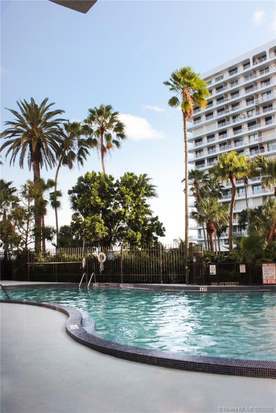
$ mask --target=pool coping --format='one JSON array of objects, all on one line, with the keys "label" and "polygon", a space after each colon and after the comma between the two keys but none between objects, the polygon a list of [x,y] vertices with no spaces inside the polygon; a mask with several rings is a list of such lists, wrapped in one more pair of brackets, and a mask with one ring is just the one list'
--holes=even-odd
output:
[{"label": "pool coping", "polygon": [[[183,291],[184,292],[198,292],[202,293],[221,292],[276,292],[276,284],[254,285],[218,285],[174,284],[165,284],[143,283],[125,283],[103,282],[97,282],[92,285],[98,288],[115,288],[130,289],[153,290],[161,290],[167,292]],[[80,284],[71,282],[44,282],[34,281],[30,282],[26,281],[18,281],[18,284],[9,283],[8,279],[3,285],[5,289],[22,288],[41,288],[50,287],[57,288],[61,287],[76,288]]]},{"label": "pool coping", "polygon": [[276,361],[234,359],[221,357],[193,356],[184,356],[179,354],[141,348],[133,346],[129,346],[106,340],[97,335],[94,319],[89,326],[89,331],[84,327],[85,321],[84,317],[80,310],[74,308],[46,302],[42,302],[18,300],[0,300],[0,303],[33,305],[51,309],[64,313],[68,317],[65,323],[66,332],[72,338],[78,342],[96,351],[116,357],[131,361],[163,367],[206,373],[230,375],[276,379]]}]

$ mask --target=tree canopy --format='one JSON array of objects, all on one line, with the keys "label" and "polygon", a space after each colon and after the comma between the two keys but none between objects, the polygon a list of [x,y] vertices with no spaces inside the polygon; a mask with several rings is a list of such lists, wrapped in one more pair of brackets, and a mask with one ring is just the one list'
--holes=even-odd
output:
[{"label": "tree canopy", "polygon": [[154,216],[149,204],[149,200],[156,196],[155,187],[151,184],[150,179],[146,174],[136,175],[130,172],[126,173],[120,178],[116,180],[112,176],[101,173],[90,172],[79,178],[76,185],[69,192],[71,199],[72,207],[75,212],[73,215],[71,224],[77,234],[88,242],[107,247],[118,244],[125,244],[138,246],[149,245],[157,241],[159,237],[164,236],[165,230],[163,225],[159,220],[157,216]]}]

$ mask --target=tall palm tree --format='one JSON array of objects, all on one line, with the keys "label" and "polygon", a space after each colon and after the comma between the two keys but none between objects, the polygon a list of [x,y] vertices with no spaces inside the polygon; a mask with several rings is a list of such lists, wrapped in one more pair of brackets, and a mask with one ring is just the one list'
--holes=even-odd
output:
[{"label": "tall palm tree", "polygon": [[121,141],[126,138],[125,130],[125,126],[119,119],[119,113],[114,111],[111,105],[101,105],[98,107],[94,107],[93,109],[89,109],[89,113],[87,117],[84,122],[93,130],[93,136],[96,141],[92,140],[92,147],[96,142],[100,155],[102,170],[105,175],[106,172],[104,159],[108,151],[115,147],[118,148],[121,146]]},{"label": "tall palm tree", "polygon": [[[59,109],[53,110],[52,107],[55,103],[50,103],[46,97],[41,103],[37,103],[33,97],[29,102],[25,99],[17,102],[19,110],[8,109],[14,118],[6,123],[6,129],[1,133],[0,137],[7,140],[1,146],[0,151],[6,150],[6,156],[10,156],[10,163],[13,164],[19,156],[19,165],[22,169],[27,158],[28,167],[33,170],[33,175],[34,183],[40,179],[40,171],[43,166],[51,168],[56,164],[56,152],[60,143],[60,123],[65,120],[59,117],[65,112]],[[35,208],[35,224],[36,228],[35,245],[35,250],[38,254],[41,250],[41,215],[37,212],[40,208]]]},{"label": "tall palm tree", "polygon": [[238,179],[244,179],[245,176],[248,176],[248,165],[249,161],[245,156],[241,155],[234,151],[231,151],[220,156],[217,163],[210,171],[215,176],[222,182],[229,180],[231,185],[231,198],[229,214],[229,251],[232,251],[233,247],[233,223],[234,209],[236,197],[237,187],[236,187]]},{"label": "tall palm tree", "polygon": [[208,88],[206,82],[196,73],[189,67],[184,67],[172,73],[170,79],[164,83],[174,95],[169,99],[168,104],[172,107],[180,107],[182,113],[184,138],[184,161],[185,209],[185,235],[184,233],[185,247],[186,273],[186,282],[188,282],[188,269],[187,265],[188,253],[189,217],[188,198],[188,191],[189,187],[188,178],[188,130],[187,123],[192,118],[194,107],[199,107],[204,108],[207,104],[207,98],[209,94]]},{"label": "tall palm tree", "polygon": [[66,166],[71,170],[76,162],[79,165],[83,165],[89,153],[90,147],[96,144],[92,136],[92,130],[86,125],[82,125],[77,122],[68,122],[63,124],[63,128],[60,132],[62,141],[56,153],[57,165],[54,181],[54,191],[50,195],[51,206],[54,208],[55,212],[56,240],[56,246],[58,249],[58,235],[59,231],[58,210],[61,204],[59,200],[62,194],[61,191],[57,191],[58,178],[61,167]]}]

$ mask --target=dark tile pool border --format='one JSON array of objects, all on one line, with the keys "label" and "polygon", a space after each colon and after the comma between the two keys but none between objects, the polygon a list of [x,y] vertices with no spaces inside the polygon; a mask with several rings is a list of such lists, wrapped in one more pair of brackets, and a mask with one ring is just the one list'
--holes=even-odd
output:
[{"label": "dark tile pool border", "polygon": [[171,353],[153,350],[142,349],[137,347],[123,345],[103,339],[96,334],[94,322],[90,324],[89,332],[84,326],[84,320],[83,316],[79,310],[69,307],[56,304],[44,303],[29,301],[5,300],[0,300],[2,302],[12,304],[21,304],[39,306],[55,310],[63,313],[68,316],[65,326],[68,334],[78,342],[88,347],[105,354],[131,361],[143,363],[157,366],[191,371],[218,374],[276,379],[276,361],[246,360],[215,357],[191,356],[183,356],[176,353]]}]

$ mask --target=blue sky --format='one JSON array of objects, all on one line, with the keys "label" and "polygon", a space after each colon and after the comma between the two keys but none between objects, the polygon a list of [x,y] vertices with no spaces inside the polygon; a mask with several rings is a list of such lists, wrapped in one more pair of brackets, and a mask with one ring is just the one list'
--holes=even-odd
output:
[{"label": "blue sky", "polygon": [[[153,208],[167,228],[167,235],[165,240],[169,242],[183,235],[183,195],[181,181],[183,174],[183,154],[181,113],[166,106],[169,94],[162,82],[168,79],[172,71],[181,66],[190,65],[198,72],[203,73],[224,62],[275,38],[276,32],[276,7],[274,2],[234,1],[191,1],[99,1],[86,15],[64,8],[46,0],[30,1],[9,1],[1,1],[1,126],[9,116],[4,107],[15,108],[17,99],[34,97],[39,101],[46,96],[58,106],[66,111],[66,119],[81,120],[86,116],[88,108],[101,104],[110,104],[121,113],[128,126],[129,138],[119,151],[115,150],[107,160],[107,171],[115,176],[119,176],[125,172],[148,173],[157,187],[158,197],[152,203]],[[60,175],[60,187],[65,195],[62,206],[61,223],[69,223],[71,214],[67,191],[86,170],[99,170],[98,154],[92,153],[84,167],[70,171],[63,169]],[[2,178],[12,180],[17,188],[33,176],[27,167],[23,170],[5,164],[2,168]],[[53,177],[53,171],[43,171],[44,177]],[[48,223],[54,223],[51,211],[48,215]]]}]

